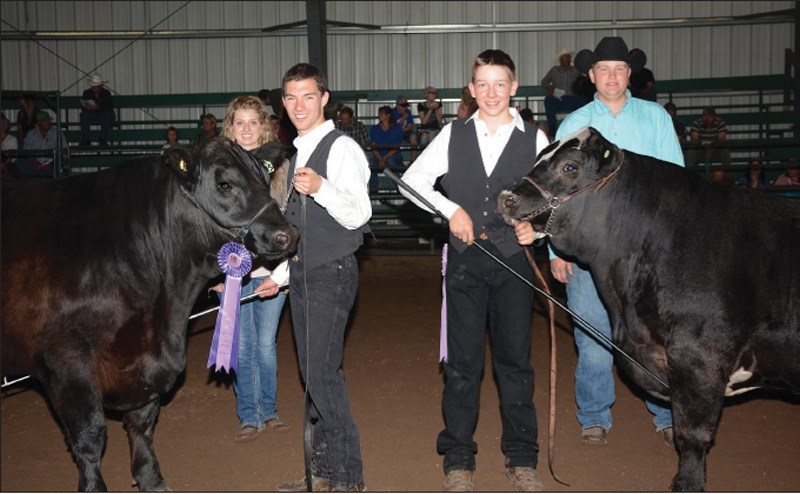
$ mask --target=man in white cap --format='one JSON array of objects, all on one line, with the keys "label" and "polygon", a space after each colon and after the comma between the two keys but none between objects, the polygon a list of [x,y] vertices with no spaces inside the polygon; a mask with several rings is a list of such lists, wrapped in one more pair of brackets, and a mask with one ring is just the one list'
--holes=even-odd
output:
[{"label": "man in white cap", "polygon": [[547,119],[548,133],[551,137],[555,134],[557,123],[556,117],[557,113],[571,112],[590,102],[584,96],[576,94],[573,87],[576,80],[581,77],[581,73],[571,64],[573,52],[563,48],[555,57],[555,64],[547,73],[541,81],[547,92],[544,102]]},{"label": "man in white cap", "polygon": [[81,101],[83,108],[80,114],[81,133],[80,142],[80,146],[89,146],[91,141],[90,136],[90,128],[92,124],[99,124],[101,128],[99,139],[100,146],[105,146],[109,145],[110,130],[114,123],[115,119],[114,109],[112,96],[109,90],[103,87],[107,81],[103,81],[99,73],[94,73],[86,80],[91,87],[84,91]]},{"label": "man in white cap", "polygon": [[[618,37],[606,37],[601,40],[594,51],[584,49],[575,56],[575,65],[580,72],[588,74],[597,90],[593,101],[567,116],[557,131],[556,138],[561,139],[584,127],[593,126],[607,139],[621,148],[684,166],[683,155],[669,115],[659,104],[632,97],[628,85],[630,75],[644,65],[644,59],[635,53],[630,53],[624,41]],[[574,334],[578,355],[578,364],[576,370],[576,399],[578,406],[577,417],[582,429],[581,442],[588,445],[606,445],[607,431],[612,427],[611,408],[615,400],[614,381],[612,370],[614,356],[609,349],[576,326]],[[568,306],[594,327],[611,339],[611,331],[609,317],[599,297],[590,273],[587,268],[559,258],[551,251],[550,271],[558,281],[566,284]],[[672,414],[668,404],[657,404],[647,400],[647,408],[653,413],[655,429],[667,445],[673,447]]]}]

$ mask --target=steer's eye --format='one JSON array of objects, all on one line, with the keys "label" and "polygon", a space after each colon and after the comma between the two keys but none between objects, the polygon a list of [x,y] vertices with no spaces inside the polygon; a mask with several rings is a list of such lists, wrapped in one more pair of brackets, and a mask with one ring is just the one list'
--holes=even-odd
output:
[{"label": "steer's eye", "polygon": [[568,174],[574,174],[577,172],[577,168],[572,164],[568,163],[563,167],[563,171]]},{"label": "steer's eye", "polygon": [[232,189],[232,185],[228,182],[222,181],[217,183],[218,188],[223,191],[228,191]]}]

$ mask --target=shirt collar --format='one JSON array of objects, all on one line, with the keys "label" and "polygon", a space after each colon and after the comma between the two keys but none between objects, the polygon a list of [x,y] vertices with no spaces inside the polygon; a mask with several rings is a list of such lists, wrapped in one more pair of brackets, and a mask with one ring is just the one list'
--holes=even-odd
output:
[{"label": "shirt collar", "polygon": [[[594,98],[596,104],[595,109],[596,113],[602,115],[607,114],[611,112],[610,108],[603,102],[599,99],[597,93],[595,93]],[[621,109],[619,113],[623,113],[629,105],[632,98],[630,90],[626,88],[626,100]]]},{"label": "shirt collar", "polygon": [[299,136],[293,140],[293,144],[298,149],[305,148],[314,149],[322,139],[322,138],[335,128],[334,121],[329,119],[324,121],[324,122],[313,129],[310,132],[303,136]]},{"label": "shirt collar", "polygon": [[[514,120],[511,122],[517,128],[523,132],[525,131],[525,127],[524,122],[517,112],[515,108],[509,107],[509,113],[513,116]],[[478,115],[480,110],[476,110],[473,114],[466,119],[465,123],[471,120],[480,121]],[[508,125],[507,123],[503,125]]]}]

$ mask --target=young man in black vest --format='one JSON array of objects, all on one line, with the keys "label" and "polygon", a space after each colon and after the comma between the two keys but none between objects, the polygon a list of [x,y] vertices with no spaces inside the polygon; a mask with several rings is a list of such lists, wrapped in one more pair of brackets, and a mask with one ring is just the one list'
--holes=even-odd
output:
[{"label": "young man in black vest", "polygon": [[[475,455],[478,447],[472,436],[478,420],[480,387],[484,359],[487,322],[491,335],[494,369],[500,394],[503,429],[501,443],[506,460],[505,476],[517,491],[535,491],[544,488],[536,473],[538,448],[536,415],[533,403],[534,376],[530,355],[533,290],[472,244],[478,242],[521,274],[532,280],[533,272],[519,243],[530,244],[533,240],[531,230],[516,229],[531,237],[518,236],[514,229],[506,225],[496,210],[498,193],[532,170],[538,152],[548,145],[547,136],[536,127],[523,121],[509,103],[518,86],[514,62],[501,50],[486,50],[475,58],[469,90],[478,103],[478,114],[448,124],[403,175],[403,180],[449,218],[450,233],[446,275],[447,327],[447,357],[444,364],[445,382],[442,404],[446,428],[438,436],[437,449],[444,457],[445,491],[470,491],[474,489]],[[439,176],[446,196],[433,189]],[[406,191],[400,188],[404,195],[425,208]]]},{"label": "young man in black vest", "polygon": [[[302,62],[287,70],[282,83],[284,108],[299,133],[293,143],[297,150],[289,168],[290,193],[286,215],[289,221],[299,228],[301,237],[297,255],[289,263],[289,280],[292,320],[301,374],[308,384],[313,431],[312,487],[314,491],[361,491],[365,489],[358,428],[353,419],[342,364],[345,329],[358,287],[358,267],[354,254],[361,244],[372,212],[368,191],[369,169],[363,149],[351,138],[335,128],[333,121],[325,119],[324,112],[329,96],[326,77],[317,67]],[[306,491],[304,480],[278,485],[278,491]]]}]

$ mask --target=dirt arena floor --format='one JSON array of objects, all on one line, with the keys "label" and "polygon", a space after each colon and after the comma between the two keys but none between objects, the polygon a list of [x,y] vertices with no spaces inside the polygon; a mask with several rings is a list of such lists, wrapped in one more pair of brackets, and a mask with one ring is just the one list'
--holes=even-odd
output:
[{"label": "dirt arena floor", "polygon": [[[437,360],[441,278],[438,256],[370,256],[361,258],[360,292],[346,344],[345,366],[355,417],[360,428],[366,484],[369,491],[440,491],[443,482],[442,459],[435,451],[435,439],[443,424],[439,403],[443,377]],[[233,389],[226,377],[212,374],[205,366],[216,316],[204,316],[189,323],[187,371],[172,396],[165,398],[155,433],[155,447],[165,479],[174,491],[273,491],[279,482],[303,477],[303,396],[289,322],[286,311],[278,335],[279,382],[278,403],[280,417],[294,428],[286,433],[263,433],[251,443],[233,442],[238,426]],[[536,297],[532,358],[537,374],[535,397],[540,427],[540,473],[547,491],[666,491],[677,466],[677,453],[660,442],[643,402],[623,383],[618,381],[614,420],[607,447],[580,446],[573,392],[575,354],[566,316],[558,311],[558,384],[555,471],[569,486],[558,484],[547,470],[547,433],[549,342],[544,298]],[[792,397],[750,395],[730,402],[724,410],[716,440],[708,458],[708,491],[800,491],[800,401]],[[4,391],[2,401],[0,491],[73,491],[77,486],[77,471],[57,423],[37,387],[17,385]],[[487,350],[486,370],[483,381],[480,418],[475,435],[479,448],[477,459],[477,489],[481,491],[507,491],[510,487],[502,477],[503,457],[499,444],[500,426],[497,394]],[[127,441],[120,420],[108,417],[108,442],[102,466],[105,479],[111,491],[132,491]]]}]

